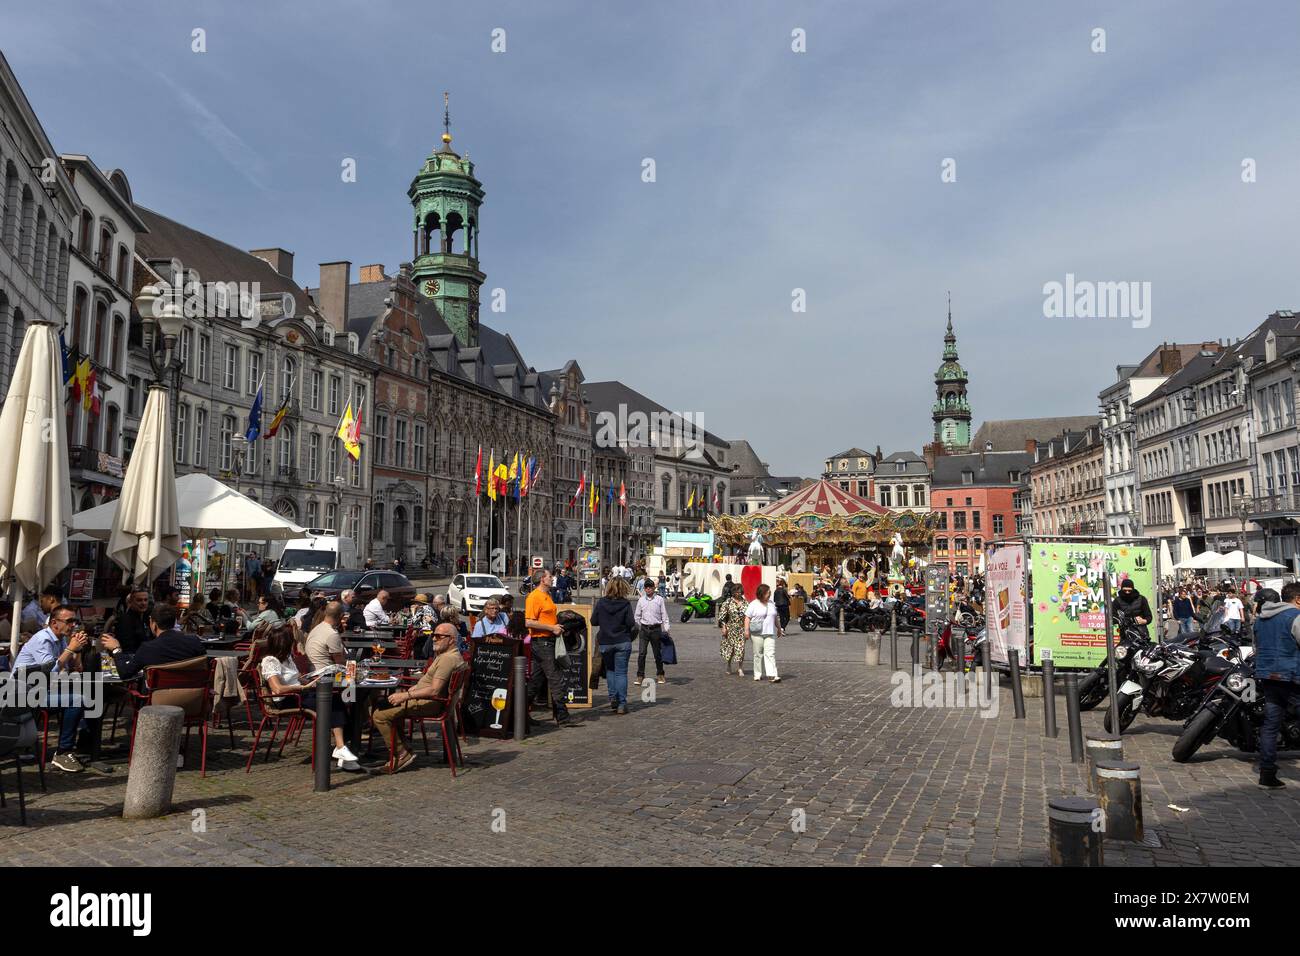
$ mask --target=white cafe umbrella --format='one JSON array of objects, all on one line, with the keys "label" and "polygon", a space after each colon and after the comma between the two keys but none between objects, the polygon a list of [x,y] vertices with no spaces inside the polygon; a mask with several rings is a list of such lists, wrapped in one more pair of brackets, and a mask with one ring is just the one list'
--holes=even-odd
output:
[{"label": "white cafe umbrella", "polygon": [[156,384],[150,387],[136,442],[126,472],[120,497],[116,500],[107,549],[109,557],[125,570],[127,580],[147,583],[175,564],[181,552],[182,540],[178,519],[176,485],[174,473],[168,394],[165,386]]},{"label": "white cafe umbrella", "polygon": [[1167,539],[1161,539],[1159,553],[1159,565],[1161,574],[1168,577],[1174,568],[1174,564]]},{"label": "white cafe umbrella", "polygon": [[1189,541],[1186,536],[1180,536],[1179,555],[1179,563],[1190,561],[1193,557]]},{"label": "white cafe umbrella", "polygon": [[1216,562],[1208,567],[1225,571],[1241,570],[1245,567],[1252,569],[1285,569],[1286,566],[1256,555],[1245,555],[1240,549],[1218,555]]},{"label": "white cafe umbrella", "polygon": [[37,590],[69,564],[65,527],[72,511],[65,418],[62,354],[55,326],[36,322],[27,329],[0,416],[0,521],[0,573],[9,575],[13,608],[9,652],[17,654],[22,589]]},{"label": "white cafe umbrella", "polygon": [[1201,554],[1178,562],[1174,567],[1178,570],[1205,569],[1212,569],[1218,567],[1218,562],[1222,556],[1217,552],[1207,550]]},{"label": "white cafe umbrella", "polygon": [[[194,473],[185,475],[174,481],[179,526],[188,538],[224,537],[249,541],[285,540],[307,536],[305,529],[207,474]],[[72,529],[98,540],[108,539],[119,502],[112,501],[75,514],[71,522]]]}]

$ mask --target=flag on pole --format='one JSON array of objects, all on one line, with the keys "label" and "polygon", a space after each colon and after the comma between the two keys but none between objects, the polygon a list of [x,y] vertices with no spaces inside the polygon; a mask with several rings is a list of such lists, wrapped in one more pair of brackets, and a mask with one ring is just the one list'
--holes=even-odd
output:
[{"label": "flag on pole", "polygon": [[72,390],[73,400],[79,400],[84,402],[89,386],[91,367],[89,358],[85,358],[75,366]]},{"label": "flag on pole", "polygon": [[[343,442],[347,454],[355,460],[359,460],[361,451],[359,441],[360,420],[359,408],[356,415],[353,411],[351,401],[349,400],[336,433],[337,437]],[[260,407],[261,393],[259,388],[257,413],[260,421]],[[257,436],[254,434],[249,440],[253,440]]]},{"label": "flag on pole", "polygon": [[496,466],[496,475],[497,493],[504,499],[508,494],[508,467],[503,460],[501,463]]},{"label": "flag on pole", "polygon": [[719,506],[720,502],[718,493],[715,486],[713,493],[712,505],[713,503],[713,510],[715,513],[719,511]]},{"label": "flag on pole", "polygon": [[686,505],[686,509],[690,510],[694,507],[695,493],[694,488],[692,488]]},{"label": "flag on pole", "polygon": [[270,424],[263,437],[267,439],[273,439],[288,414],[289,404],[289,396],[286,394],[279,409],[276,412]]},{"label": "flag on pole", "polygon": [[606,504],[612,504],[615,497],[615,490],[612,477],[611,476],[609,487],[606,496]]},{"label": "flag on pole", "polygon": [[490,454],[487,476],[488,480],[488,496],[490,500],[495,501],[497,496],[496,490],[495,459],[494,449]]},{"label": "flag on pole", "polygon": [[595,480],[590,484],[589,495],[589,511],[592,515],[596,515],[597,499],[598,501],[596,490],[596,481]]},{"label": "flag on pole", "polygon": [[585,472],[581,475],[579,484],[574,494],[569,503],[570,507],[574,506],[580,497],[582,497],[585,487]]},{"label": "flag on pole", "polygon": [[525,459],[522,464],[520,482],[520,497],[526,497],[529,489],[530,481],[530,472],[532,465],[532,460]]},{"label": "flag on pole", "polygon": [[92,369],[90,377],[90,384],[88,409],[93,415],[99,416],[101,409],[102,390],[96,372]]},{"label": "flag on pole", "polygon": [[478,448],[476,464],[474,476],[475,476],[475,489],[476,497],[482,494],[482,468],[481,443]]},{"label": "flag on pole", "polygon": [[[251,443],[257,439],[261,433],[262,419],[262,409],[263,397],[262,384],[260,381],[248,417],[248,424],[245,435],[246,440]],[[344,417],[350,417],[351,413],[350,401]]]},{"label": "flag on pole", "polygon": [[59,336],[62,365],[63,384],[67,387],[72,385],[75,377],[75,368],[72,353],[66,343],[63,332]]},{"label": "flag on pole", "polygon": [[625,484],[624,482],[620,481],[619,498],[618,498],[620,506],[626,509],[627,503],[627,498]]},{"label": "flag on pole", "polygon": [[534,458],[530,462],[530,472],[529,485],[530,489],[535,488],[538,482],[542,467],[541,463]]}]

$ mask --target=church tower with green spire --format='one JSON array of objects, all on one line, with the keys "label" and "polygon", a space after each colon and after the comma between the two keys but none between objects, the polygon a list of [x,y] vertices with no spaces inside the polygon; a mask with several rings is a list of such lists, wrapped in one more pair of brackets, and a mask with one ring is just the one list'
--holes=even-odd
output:
[{"label": "church tower with green spire", "polygon": [[444,132],[441,137],[441,146],[426,159],[408,190],[414,213],[414,251],[412,278],[421,294],[435,302],[443,319],[463,347],[478,346],[480,288],[486,277],[479,269],[479,209],[484,196],[482,185],[475,177],[467,154],[462,157],[451,149],[448,96],[444,93]]},{"label": "church tower with green spire", "polygon": [[934,441],[943,445],[948,453],[967,451],[971,440],[971,412],[967,394],[968,375],[958,360],[955,335],[952,323],[951,302],[949,297],[947,332],[944,339],[943,362],[935,375],[937,399],[931,411],[934,424]]}]

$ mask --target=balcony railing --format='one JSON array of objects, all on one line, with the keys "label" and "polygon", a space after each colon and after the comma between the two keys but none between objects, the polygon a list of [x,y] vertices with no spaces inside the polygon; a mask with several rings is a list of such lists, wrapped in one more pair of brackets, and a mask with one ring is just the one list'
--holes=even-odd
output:
[{"label": "balcony railing", "polygon": [[278,468],[278,476],[282,479],[291,482],[298,482],[299,470],[297,466],[287,465],[280,465]]},{"label": "balcony railing", "polygon": [[123,477],[123,464],[120,458],[108,454],[86,446],[69,446],[69,462],[70,468],[111,476],[119,479]]},{"label": "balcony railing", "polygon": [[[1253,515],[1300,513],[1300,492],[1293,491],[1286,493],[1256,497],[1252,499],[1252,511]],[[1236,517],[1235,513],[1231,516]]]}]

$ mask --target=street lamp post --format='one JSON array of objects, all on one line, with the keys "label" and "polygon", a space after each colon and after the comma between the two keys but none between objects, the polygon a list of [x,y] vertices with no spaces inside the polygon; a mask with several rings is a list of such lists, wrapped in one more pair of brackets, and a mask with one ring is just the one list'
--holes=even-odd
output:
[{"label": "street lamp post", "polygon": [[1243,568],[1242,589],[1244,594],[1249,575],[1249,554],[1246,537],[1246,527],[1248,519],[1253,512],[1252,502],[1249,497],[1243,495],[1236,498],[1236,510],[1241,522],[1241,545],[1243,556]]}]

